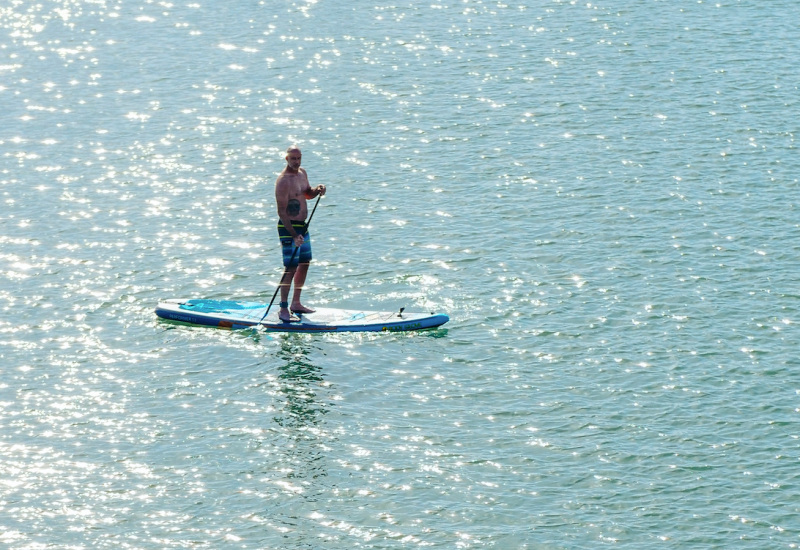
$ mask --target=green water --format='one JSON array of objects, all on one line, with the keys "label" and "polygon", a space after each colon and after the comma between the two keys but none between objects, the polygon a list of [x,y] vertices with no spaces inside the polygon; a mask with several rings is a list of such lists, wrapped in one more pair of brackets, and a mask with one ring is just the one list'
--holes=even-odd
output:
[{"label": "green water", "polygon": [[[795,61],[800,10],[794,2],[485,2],[246,2],[233,4],[64,0],[0,6],[0,532],[7,548],[371,548],[795,548],[800,542],[798,327],[798,80]],[[452,319],[443,329],[410,334],[271,335],[184,327],[158,321],[152,310],[162,297],[270,300],[281,274],[272,186],[291,143],[300,145],[311,182],[329,187],[313,219],[314,260],[304,297],[311,306],[447,312]]]}]

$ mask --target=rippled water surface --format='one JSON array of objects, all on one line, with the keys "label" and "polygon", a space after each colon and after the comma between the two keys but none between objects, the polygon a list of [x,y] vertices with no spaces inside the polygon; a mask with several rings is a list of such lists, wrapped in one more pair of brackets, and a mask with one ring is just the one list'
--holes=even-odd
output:
[{"label": "rippled water surface", "polygon": [[[794,548],[800,545],[800,380],[798,355],[800,218],[798,131],[800,8],[794,1],[645,2],[339,1],[183,2],[78,0],[9,1],[0,6],[0,542],[9,548]],[[300,144],[311,182],[329,186],[312,222],[315,256],[304,300],[318,306],[442,311],[452,318],[441,330],[404,334],[281,335],[195,328],[158,321],[152,310],[160,297],[271,298],[281,274],[272,186],[290,143]]]}]

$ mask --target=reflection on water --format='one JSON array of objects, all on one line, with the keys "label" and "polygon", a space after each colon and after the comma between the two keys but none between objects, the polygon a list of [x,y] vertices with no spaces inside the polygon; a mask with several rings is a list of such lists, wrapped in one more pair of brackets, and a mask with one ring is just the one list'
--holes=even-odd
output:
[{"label": "reflection on water", "polygon": [[309,350],[312,344],[303,337],[297,339],[291,335],[282,340],[277,356],[286,363],[279,367],[279,391],[286,397],[286,406],[282,415],[275,417],[275,421],[284,428],[303,430],[308,427],[315,426],[321,422],[321,416],[327,412],[325,405],[317,399],[319,389],[326,385],[321,368],[311,362]]},{"label": "reflection on water", "polygon": [[319,480],[328,476],[328,454],[331,450],[328,444],[333,437],[323,421],[329,407],[327,394],[330,384],[326,382],[321,367],[311,361],[315,343],[307,336],[287,335],[281,339],[277,356],[282,363],[276,381],[276,400],[284,399],[283,406],[276,401],[276,413],[273,418],[283,436],[281,452],[284,456],[284,473],[292,494],[303,495],[305,499],[313,502],[326,488],[319,486]]},{"label": "reflection on water", "polygon": [[[262,339],[260,334],[251,334],[245,338],[263,342],[264,367],[238,400],[245,407],[239,409],[240,421],[246,424],[251,436],[246,445],[254,453],[236,476],[241,482],[239,494],[244,496],[236,513],[242,518],[244,530],[255,540],[264,541],[277,537],[283,542],[279,547],[294,548],[307,547],[308,533],[314,532],[315,526],[311,518],[318,510],[333,485],[330,480],[335,452],[330,444],[338,434],[325,423],[330,407],[332,385],[326,381],[319,360],[321,342],[306,335],[283,334]],[[270,544],[259,547],[277,547]]]}]

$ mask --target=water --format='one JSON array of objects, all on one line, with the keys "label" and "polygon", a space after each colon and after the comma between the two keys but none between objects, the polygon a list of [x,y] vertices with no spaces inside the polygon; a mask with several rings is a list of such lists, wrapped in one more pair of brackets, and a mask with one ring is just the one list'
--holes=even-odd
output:
[{"label": "water", "polygon": [[[796,2],[502,2],[478,0],[398,3],[245,1],[234,4],[65,0],[34,3],[15,1],[0,6],[0,360],[0,540],[7,548],[792,548],[800,545],[798,322],[798,79],[794,57],[800,43]],[[441,330],[412,334],[271,335],[190,328],[157,321],[152,310],[160,297],[271,298],[280,275],[272,186],[286,146],[299,143],[311,181],[329,186],[312,224],[316,255],[304,297],[313,305],[444,311],[453,319]]]}]

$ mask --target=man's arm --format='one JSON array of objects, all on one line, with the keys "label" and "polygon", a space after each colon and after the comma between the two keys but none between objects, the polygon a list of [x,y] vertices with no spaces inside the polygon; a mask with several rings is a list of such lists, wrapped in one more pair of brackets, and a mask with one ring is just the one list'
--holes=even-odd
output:
[{"label": "man's arm", "polygon": [[319,185],[313,188],[309,186],[304,192],[304,194],[307,199],[311,199],[320,195],[324,195],[326,191],[325,185]]},{"label": "man's arm", "polygon": [[326,191],[325,185],[319,185],[315,187],[311,187],[309,182],[307,172],[301,168],[300,171],[305,177],[305,183],[306,187],[303,191],[304,197],[307,199],[311,199],[316,197],[320,195],[324,195]]}]

